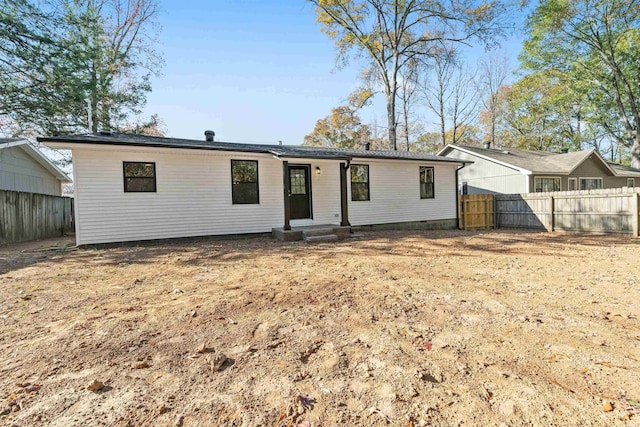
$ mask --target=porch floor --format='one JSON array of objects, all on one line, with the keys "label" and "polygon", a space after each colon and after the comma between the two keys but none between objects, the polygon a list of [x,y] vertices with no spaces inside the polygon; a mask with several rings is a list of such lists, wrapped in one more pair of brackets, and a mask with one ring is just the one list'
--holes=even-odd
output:
[{"label": "porch floor", "polygon": [[325,224],[321,225],[295,226],[290,229],[292,230],[285,230],[281,227],[272,229],[272,236],[279,241],[298,241],[302,240],[313,241],[326,241],[344,239],[350,237],[351,231],[351,227],[332,224]]}]

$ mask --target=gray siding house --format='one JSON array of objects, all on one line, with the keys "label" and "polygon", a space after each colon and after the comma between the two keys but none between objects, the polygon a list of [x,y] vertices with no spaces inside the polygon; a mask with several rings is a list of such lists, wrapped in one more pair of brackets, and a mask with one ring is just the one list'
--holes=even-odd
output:
[{"label": "gray siding house", "polygon": [[461,194],[480,194],[484,193],[503,194],[531,193],[536,192],[583,190],[593,189],[631,187],[640,186],[640,170],[606,162],[595,150],[584,150],[576,152],[556,153],[544,151],[519,150],[510,148],[502,149],[490,148],[487,143],[484,148],[471,146],[449,144],[437,154],[449,158],[472,162],[459,171],[458,179]]},{"label": "gray siding house", "polygon": [[62,185],[71,182],[68,176],[57,167],[43,154],[26,140],[20,139],[0,139],[0,190],[7,190],[61,196],[62,192]]}]

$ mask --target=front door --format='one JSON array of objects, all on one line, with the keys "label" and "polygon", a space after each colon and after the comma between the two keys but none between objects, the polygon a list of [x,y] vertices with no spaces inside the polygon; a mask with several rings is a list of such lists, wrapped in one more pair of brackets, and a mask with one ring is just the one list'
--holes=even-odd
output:
[{"label": "front door", "polygon": [[311,205],[310,167],[309,165],[308,165],[293,165],[288,168],[290,187],[290,217],[292,220],[297,219],[308,219],[312,218]]}]

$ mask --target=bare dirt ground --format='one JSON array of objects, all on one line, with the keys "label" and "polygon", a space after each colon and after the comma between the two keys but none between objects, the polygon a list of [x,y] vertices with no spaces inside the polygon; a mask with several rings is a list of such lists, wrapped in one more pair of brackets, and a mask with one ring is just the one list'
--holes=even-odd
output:
[{"label": "bare dirt ground", "polygon": [[[640,241],[626,237],[504,232],[450,232],[373,232],[336,244],[279,243],[266,238],[226,241],[209,240],[123,248],[72,250],[65,240],[0,247],[0,424],[24,426],[176,426],[455,426],[591,426],[640,425]],[[86,389],[96,380],[102,383],[95,392]]]}]

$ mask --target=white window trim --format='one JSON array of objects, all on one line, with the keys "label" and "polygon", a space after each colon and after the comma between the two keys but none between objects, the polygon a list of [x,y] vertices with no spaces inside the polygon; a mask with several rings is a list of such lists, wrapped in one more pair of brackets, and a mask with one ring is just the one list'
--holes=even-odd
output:
[{"label": "white window trim", "polygon": [[559,176],[534,176],[534,182],[533,189],[535,193],[536,191],[537,186],[536,184],[536,180],[539,179],[558,179],[560,182],[560,190],[558,191],[561,191],[562,187],[562,178]]},{"label": "white window trim", "polygon": [[601,184],[599,189],[603,189],[604,187],[603,177],[579,177],[579,180],[578,185],[579,185],[578,189],[580,190],[582,186],[581,185],[581,181],[589,179],[590,180],[599,180]]},{"label": "white window trim", "polygon": [[[627,187],[635,187],[635,178],[627,178]],[[629,182],[633,183],[631,184],[633,185],[629,185]]]},{"label": "white window trim", "polygon": [[[579,189],[578,186],[578,178],[568,178],[568,188],[567,186],[568,191],[575,191]],[[573,190],[570,189],[572,180],[575,183],[574,188]]]}]

